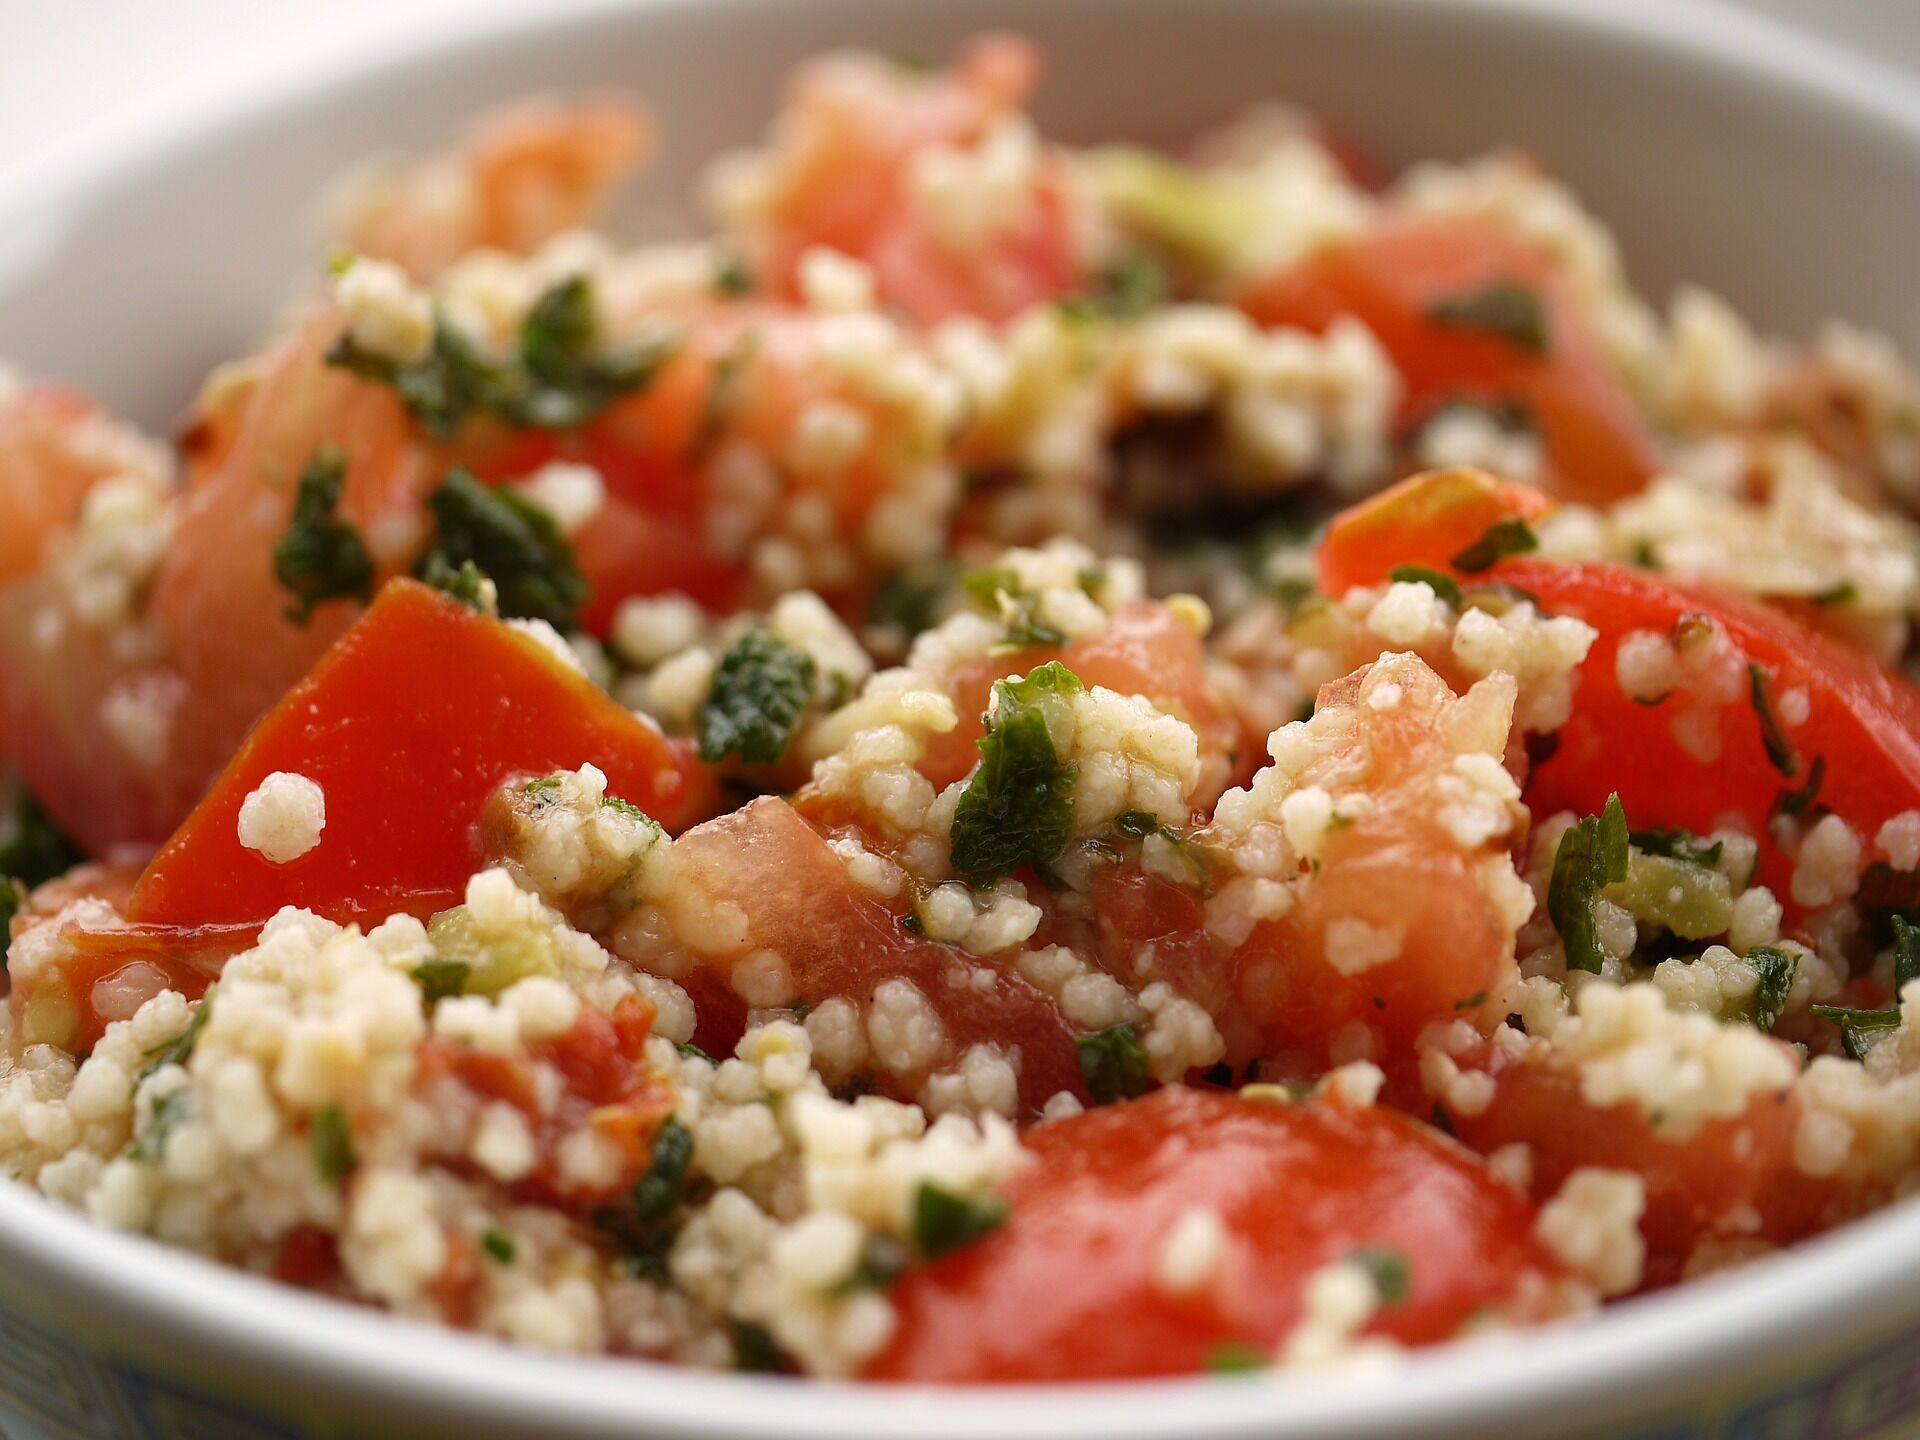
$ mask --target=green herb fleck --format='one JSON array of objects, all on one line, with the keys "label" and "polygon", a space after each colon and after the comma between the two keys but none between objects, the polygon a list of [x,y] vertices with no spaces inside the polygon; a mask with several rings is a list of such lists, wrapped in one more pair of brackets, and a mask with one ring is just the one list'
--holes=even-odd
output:
[{"label": "green herb fleck", "polygon": [[1755,971],[1758,978],[1753,1001],[1753,1022],[1758,1029],[1770,1032],[1784,1009],[1796,976],[1798,957],[1792,953],[1772,946],[1753,946],[1743,958]]},{"label": "green herb fleck", "polygon": [[1920,977],[1920,927],[1913,924],[1904,916],[1896,914],[1889,918],[1893,936],[1894,964],[1894,993],[1896,1004],[1909,982]]},{"label": "green herb fleck", "polygon": [[711,1065],[717,1064],[713,1056],[697,1045],[691,1042],[679,1042],[676,1047],[679,1054],[684,1057],[699,1059]]},{"label": "green herb fleck", "polygon": [[309,1131],[309,1144],[316,1174],[324,1184],[337,1184],[351,1171],[357,1159],[357,1152],[351,1129],[343,1108],[336,1102],[329,1102],[313,1114]]},{"label": "green herb fleck", "polygon": [[1008,1204],[998,1196],[961,1197],[931,1182],[922,1182],[916,1194],[912,1213],[911,1230],[914,1247],[923,1258],[932,1259],[948,1253],[985,1236],[1004,1222],[1008,1214]]},{"label": "green herb fleck", "polygon": [[1601,816],[1583,817],[1565,832],[1556,851],[1549,884],[1548,909],[1553,925],[1563,941],[1568,969],[1600,973],[1605,955],[1595,929],[1594,907],[1602,888],[1627,879],[1629,852],[1628,830],[1618,795],[1611,795]]},{"label": "green herb fleck", "polygon": [[1784,789],[1777,795],[1773,808],[1773,814],[1796,816],[1803,814],[1812,808],[1824,781],[1826,770],[1826,761],[1824,755],[1816,755],[1809,768],[1806,783],[1797,789]]},{"label": "green herb fleck", "polygon": [[1383,1246],[1368,1246],[1355,1251],[1349,1259],[1364,1268],[1372,1279],[1382,1304],[1389,1305],[1396,1304],[1405,1299],[1410,1289],[1411,1264],[1405,1253],[1395,1248]]},{"label": "green herb fleck", "polygon": [[489,1226],[480,1237],[480,1247],[486,1255],[501,1265],[511,1265],[517,1256],[517,1245],[510,1235],[497,1226]]},{"label": "green herb fleck", "polygon": [[1049,661],[1022,679],[1001,680],[995,684],[995,706],[989,713],[987,733],[977,742],[981,757],[956,806],[950,837],[951,858],[959,876],[976,889],[993,884],[1022,864],[1050,865],[1062,853],[1071,832],[1073,786],[1078,767],[1057,757],[1045,708],[1082,689],[1080,679],[1058,661]]},{"label": "green herb fleck", "polygon": [[867,605],[864,618],[870,626],[899,632],[901,640],[910,640],[932,626],[940,617],[944,602],[954,582],[955,574],[953,564],[943,556],[912,565],[891,575],[877,587]]},{"label": "green herb fleck", "polygon": [[910,1258],[905,1246],[898,1239],[876,1231],[868,1236],[854,1269],[831,1288],[830,1294],[839,1297],[867,1290],[882,1291],[887,1290],[908,1264]]},{"label": "green herb fleck", "polygon": [[1497,278],[1473,292],[1440,300],[1428,306],[1427,317],[1444,328],[1481,332],[1493,335],[1530,354],[1545,355],[1551,346],[1549,316],[1538,292],[1510,278]]},{"label": "green herb fleck", "polygon": [[1901,1013],[1898,1007],[1872,1010],[1832,1005],[1812,1005],[1811,1014],[1840,1026],[1845,1054],[1856,1060],[1863,1060],[1870,1049],[1901,1023]]},{"label": "green herb fleck", "polygon": [[7,815],[0,816],[0,876],[12,877],[28,890],[68,871],[88,857],[62,833],[35,799],[22,788]]},{"label": "green herb fleck", "polygon": [[1853,581],[1842,581],[1810,596],[1812,601],[1816,606],[1827,607],[1838,606],[1853,603],[1858,597],[1858,588]]},{"label": "green herb fleck", "polygon": [[1718,867],[1724,851],[1724,842],[1715,841],[1709,844],[1698,839],[1686,828],[1631,830],[1628,835],[1631,845],[1643,853],[1697,864],[1710,868]]},{"label": "green herb fleck", "polygon": [[321,446],[301,471],[288,529],[272,550],[275,577],[294,598],[286,610],[287,617],[304,625],[318,604],[337,598],[369,598],[372,588],[374,568],[357,529],[337,515],[348,469],[344,453],[334,446]]},{"label": "green herb fleck", "polygon": [[1081,1071],[1089,1092],[1096,1104],[1107,1104],[1137,1096],[1144,1092],[1147,1082],[1147,1053],[1133,1024],[1120,1024],[1093,1033],[1078,1035],[1076,1043]]},{"label": "green herb fleck", "polygon": [[1208,1371],[1215,1374],[1229,1375],[1252,1373],[1268,1368],[1274,1361],[1271,1355],[1246,1342],[1226,1341],[1215,1345],[1208,1353],[1205,1364]]},{"label": "green herb fleck", "polygon": [[1450,563],[1455,569],[1468,573],[1478,573],[1489,569],[1507,556],[1534,551],[1539,547],[1537,536],[1524,520],[1513,516],[1494,523],[1473,543],[1452,557]]},{"label": "green herb fleck", "polygon": [[1428,567],[1415,565],[1401,565],[1393,568],[1389,573],[1388,580],[1398,583],[1425,583],[1433,590],[1436,596],[1458,612],[1465,608],[1463,592],[1456,580],[1442,572]]},{"label": "green herb fleck", "polygon": [[717,666],[710,692],[696,716],[700,758],[711,763],[735,753],[747,764],[776,764],[785,756],[807,708],[815,679],[814,660],[763,628],[753,629],[736,642]]},{"label": "green herb fleck", "polygon": [[199,1036],[211,1018],[216,986],[209,986],[183,1031],[173,1039],[146,1052],[148,1063],[137,1078],[143,1080],[168,1064],[185,1066],[196,1047]]},{"label": "green herb fleck", "polygon": [[449,595],[477,613],[496,614],[498,602],[496,589],[471,559],[463,560],[456,570],[442,552],[437,549],[429,552],[419,567],[418,577],[425,583]]},{"label": "green herb fleck", "polygon": [[11,923],[14,917],[26,903],[26,888],[17,880],[7,875],[0,875],[0,973],[5,973],[11,942]]},{"label": "green herb fleck", "polygon": [[128,1149],[128,1157],[136,1161],[151,1162],[161,1158],[170,1132],[192,1109],[191,1090],[184,1086],[166,1094],[153,1103],[147,1126]]},{"label": "green herb fleck", "polygon": [[740,255],[729,252],[718,258],[712,280],[714,289],[722,295],[734,298],[742,297],[752,293],[755,287],[753,277]]},{"label": "green herb fleck", "polygon": [[430,1007],[441,1000],[463,994],[472,967],[465,961],[435,957],[422,962],[411,971],[412,977],[422,992],[423,1001]]},{"label": "green herb fleck", "polygon": [[768,1329],[755,1322],[733,1318],[729,1322],[734,1342],[735,1356],[734,1368],[738,1371],[753,1373],[777,1373],[787,1368],[788,1360]]},{"label": "green herb fleck", "polygon": [[1750,700],[1758,721],[1767,758],[1781,774],[1791,778],[1799,772],[1799,761],[1795,748],[1787,737],[1774,711],[1770,700],[1768,675],[1759,663],[1749,663]]},{"label": "green herb fleck", "polygon": [[501,616],[543,619],[560,630],[572,629],[590,592],[571,547],[549,513],[507,489],[486,487],[465,469],[454,468],[427,502],[439,526],[433,545],[418,568],[419,575],[460,574],[469,563],[496,586],[498,609]]},{"label": "green herb fleck", "polygon": [[631,1194],[632,1207],[636,1217],[643,1223],[654,1224],[668,1219],[683,1198],[693,1151],[693,1138],[690,1131],[672,1115],[662,1122],[652,1142],[648,1169],[636,1183]]}]

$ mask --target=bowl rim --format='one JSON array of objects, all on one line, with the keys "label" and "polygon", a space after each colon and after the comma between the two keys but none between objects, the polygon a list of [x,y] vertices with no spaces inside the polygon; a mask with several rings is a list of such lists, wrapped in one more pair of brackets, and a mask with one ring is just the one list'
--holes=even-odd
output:
[{"label": "bowl rim", "polygon": [[[1893,1323],[1920,1262],[1920,1204],[1899,1203],[1733,1272],[1611,1307],[1589,1320],[1411,1354],[1396,1362],[1390,1387],[1356,1372],[956,1388],[854,1384],[712,1374],[639,1359],[552,1356],[297,1290],[140,1237],[102,1228],[10,1182],[0,1185],[0,1271],[34,1311],[106,1317],[119,1347],[134,1355],[158,1342],[209,1363],[216,1353],[258,1387],[266,1376],[410,1415],[465,1413],[489,1427],[522,1423],[555,1435],[646,1434],[807,1440],[1085,1435],[1347,1436],[1497,1423],[1618,1404],[1623,1390],[1657,1398],[1710,1374],[1716,1361],[1738,1361],[1741,1370],[1805,1367],[1809,1335],[1851,1336]],[[445,15],[332,44],[314,56],[270,66],[159,115],[84,131],[19,166],[0,186],[0,230],[84,203],[155,158],[190,150],[249,117],[323,102],[331,92],[511,45],[518,38],[561,28],[589,30],[632,12],[833,4],[833,0],[552,0],[540,7],[485,2],[450,34]],[[1659,6],[1625,7],[1608,0],[1362,0],[1373,12],[1525,27],[1563,46],[1618,44],[1773,87],[1795,103],[1839,114],[1920,156],[1920,85],[1890,66],[1718,0],[1666,0]],[[1293,9],[1324,14],[1356,0],[1286,0]]]}]

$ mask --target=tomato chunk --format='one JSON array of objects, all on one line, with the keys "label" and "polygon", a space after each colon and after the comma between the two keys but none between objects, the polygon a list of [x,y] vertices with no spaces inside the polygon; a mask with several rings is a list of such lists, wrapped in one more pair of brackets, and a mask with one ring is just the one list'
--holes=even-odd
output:
[{"label": "tomato chunk", "polygon": [[1552,508],[1547,496],[1531,487],[1504,483],[1480,470],[1460,469],[1416,475],[1334,516],[1317,555],[1320,587],[1335,597],[1356,586],[1382,584],[1398,566],[1419,566],[1443,571],[1452,570],[1454,559],[1503,521],[1534,522]]},{"label": "tomato chunk", "polygon": [[[667,741],[529,638],[416,582],[397,579],[385,588],[365,615],[259,725],[135,886],[128,913],[137,921],[179,924],[264,921],[284,905],[300,905],[337,920],[371,920],[399,910],[424,915],[454,902],[481,859],[477,825],[485,799],[501,782],[592,762],[609,776],[609,789],[673,828],[697,816],[709,795],[707,782],[685,743]],[[278,866],[238,840],[240,804],[276,770],[305,775],[325,792],[326,823],[319,844],[297,859]]]},{"label": "tomato chunk", "polygon": [[[1839,815],[1867,843],[1888,818],[1920,805],[1920,691],[1873,660],[1780,612],[1736,596],[1613,564],[1564,565],[1521,559],[1499,565],[1493,575],[1538,596],[1544,610],[1580,617],[1601,632],[1582,667],[1572,718],[1559,732],[1558,749],[1533,771],[1525,798],[1535,813],[1596,813],[1616,791],[1635,826],[1683,826],[1705,833],[1735,815],[1761,840],[1759,877],[1793,910],[1792,860],[1776,843],[1769,822],[1783,792],[1804,790],[1821,764],[1820,786],[1810,802]],[[1667,638],[1690,615],[1711,623],[1731,652],[1717,660],[1729,698],[1720,703],[1677,690],[1667,698],[1630,695],[1619,678],[1620,644],[1635,632]],[[1778,736],[1770,748],[1764,708]],[[1752,668],[1762,676],[1757,703]]]},{"label": "tomato chunk", "polygon": [[[850,1001],[864,1016],[879,987],[900,980],[915,988],[940,1030],[936,1055],[897,1068],[887,1053],[875,1053],[867,1076],[888,1092],[912,1097],[928,1072],[957,1061],[975,1044],[992,1046],[1016,1065],[1022,1109],[1034,1114],[1061,1089],[1086,1097],[1073,1034],[1047,997],[1015,973],[976,962],[963,951],[919,937],[902,926],[902,915],[855,889],[844,864],[821,837],[785,801],[767,797],[689,831],[676,842],[675,854],[684,886],[675,901],[697,907],[704,919],[719,905],[737,906],[747,919],[748,948],[706,960],[705,975],[690,984],[700,1010],[702,1042],[720,1054],[738,1040],[751,1004],[818,1006],[834,998]],[[770,983],[767,951],[780,960]]]},{"label": "tomato chunk", "polygon": [[[1382,1304],[1364,1332],[1418,1345],[1448,1338],[1482,1307],[1510,1316],[1534,1303],[1557,1268],[1532,1238],[1533,1207],[1465,1153],[1420,1123],[1385,1109],[1350,1110],[1319,1101],[1283,1106],[1179,1087],[1038,1128],[1025,1138],[1036,1161],[1005,1184],[1010,1218],[987,1237],[902,1277],[891,1294],[901,1320],[894,1339],[871,1367],[875,1377],[929,1381],[1034,1381],[1161,1375],[1201,1371],[1225,1344],[1276,1352],[1303,1317],[1305,1286],[1316,1271],[1368,1251],[1404,1264],[1404,1293]],[[1162,1278],[1162,1250],[1183,1214],[1209,1210],[1226,1233],[1221,1263],[1189,1288],[1169,1287]]]},{"label": "tomato chunk", "polygon": [[[1354,316],[1368,327],[1393,359],[1405,386],[1400,419],[1415,425],[1449,402],[1522,405],[1539,433],[1553,474],[1551,489],[1564,498],[1601,503],[1644,486],[1655,466],[1654,449],[1634,404],[1596,344],[1578,304],[1539,251],[1508,231],[1469,219],[1397,216],[1352,243],[1330,247],[1240,296],[1240,305],[1259,322],[1323,331],[1339,316]],[[1490,285],[1517,288],[1536,298],[1543,322],[1539,346],[1517,342],[1493,328],[1436,319],[1436,306],[1460,306],[1485,295]]]}]

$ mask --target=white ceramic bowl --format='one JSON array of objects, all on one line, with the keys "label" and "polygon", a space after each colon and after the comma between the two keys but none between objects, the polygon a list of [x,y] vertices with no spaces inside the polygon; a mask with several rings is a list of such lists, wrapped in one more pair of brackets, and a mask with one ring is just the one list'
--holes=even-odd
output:
[{"label": "white ceramic bowl", "polygon": [[[1533,4],[1518,0],[1030,0],[1016,8],[975,0],[908,6],[900,0],[564,0],[286,80],[263,76],[251,94],[37,168],[0,196],[0,351],[38,373],[71,377],[148,424],[166,424],[211,362],[245,349],[318,258],[308,216],[318,184],[359,157],[441,143],[474,111],[528,89],[629,85],[649,95],[668,125],[669,145],[629,220],[683,226],[695,171],[717,149],[759,134],[789,64],[836,42],[934,51],[983,26],[1016,24],[1044,44],[1054,68],[1039,105],[1043,125],[1068,137],[1175,140],[1259,97],[1303,101],[1395,162],[1519,143],[1537,152],[1617,228],[1638,281],[1656,295],[1686,277],[1709,283],[1766,326],[1802,332],[1830,314],[1866,320],[1920,351],[1920,286],[1912,283],[1920,190],[1920,96],[1885,71],[1702,0]],[[1894,1436],[1920,1423],[1920,1207],[1912,1202],[1741,1272],[1621,1306],[1585,1325],[1418,1356],[1390,1374],[961,1391],[833,1386],[539,1356],[296,1293],[81,1221],[0,1183],[0,1432],[10,1439],[317,1436],[610,1437],[1174,1437]]]}]

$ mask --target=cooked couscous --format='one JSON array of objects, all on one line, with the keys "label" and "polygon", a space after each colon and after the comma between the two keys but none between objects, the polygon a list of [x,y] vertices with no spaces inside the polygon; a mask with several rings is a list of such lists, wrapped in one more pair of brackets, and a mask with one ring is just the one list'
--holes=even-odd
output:
[{"label": "cooked couscous", "polygon": [[619,248],[590,227],[654,138],[636,100],[528,101],[488,119],[458,152],[358,181],[333,199],[338,248],[277,335],[211,376],[171,445],[145,437],[62,385],[0,373],[0,895],[9,987],[0,1080],[0,1164],[50,1202],[295,1286],[536,1347],[825,1377],[994,1382],[1389,1363],[1407,1347],[1555,1322],[1766,1254],[1896,1199],[1920,1180],[1920,702],[1908,676],[1920,603],[1920,383],[1883,340],[1837,323],[1805,346],[1761,337],[1708,291],[1685,289],[1663,314],[1632,288],[1608,231],[1523,154],[1385,173],[1307,115],[1269,105],[1173,154],[1049,141],[1025,114],[1038,60],[1017,38],[985,37],[944,68],[849,52],[804,67],[763,143],[711,166],[708,239]]}]

